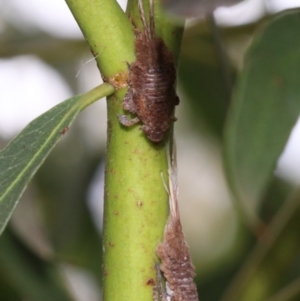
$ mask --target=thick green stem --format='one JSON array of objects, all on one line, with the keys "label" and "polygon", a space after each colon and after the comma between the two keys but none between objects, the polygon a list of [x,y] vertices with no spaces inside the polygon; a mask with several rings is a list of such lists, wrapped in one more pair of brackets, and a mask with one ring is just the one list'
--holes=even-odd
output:
[{"label": "thick green stem", "polygon": [[134,50],[134,34],[132,25],[118,4],[116,0],[65,0],[69,7],[80,27],[94,55],[101,73],[105,77],[111,77],[118,73],[127,71],[127,62],[133,62],[135,57]]},{"label": "thick green stem", "polygon": [[104,239],[104,297],[104,301],[127,300],[152,300],[152,292],[155,275],[156,249],[157,244],[161,240],[165,223],[168,213],[167,194],[162,182],[161,173],[167,170],[166,150],[164,144],[155,145],[147,139],[137,126],[124,130],[120,124],[115,122],[116,116],[119,111],[119,101],[125,96],[123,91],[109,98],[110,105],[108,127],[108,140],[106,164]]},{"label": "thick green stem", "polygon": [[[104,277],[103,292],[105,301],[131,301],[135,300],[144,301],[151,301],[153,288],[156,279],[155,264],[158,260],[156,253],[156,248],[162,237],[168,213],[168,196],[163,184],[161,174],[166,180],[168,166],[166,154],[167,139],[157,144],[152,143],[139,128],[140,124],[127,128],[121,125],[117,117],[118,114],[124,114],[122,102],[127,89],[121,89],[108,98],[108,138],[106,164],[105,188],[104,229],[103,237],[104,251]],[[119,76],[119,74],[128,72],[127,64],[135,60],[133,26],[125,14],[113,0],[66,0],[82,30],[97,60],[99,68],[103,76],[114,80],[109,82],[117,84],[127,76]],[[163,36],[177,61],[181,36],[172,34],[172,25],[168,25]],[[131,1],[128,6],[137,12],[137,1]],[[161,24],[165,24],[161,13],[160,23],[156,28],[158,33]],[[139,14],[130,14],[133,19],[140,19]]]}]

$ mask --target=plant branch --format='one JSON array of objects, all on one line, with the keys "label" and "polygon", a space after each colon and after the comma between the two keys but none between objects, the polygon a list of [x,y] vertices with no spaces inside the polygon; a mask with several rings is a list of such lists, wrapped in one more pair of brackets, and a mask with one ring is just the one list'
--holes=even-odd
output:
[{"label": "plant branch", "polygon": [[117,73],[127,71],[127,62],[133,62],[135,57],[134,52],[134,35],[132,25],[118,4],[116,0],[103,0],[99,1],[89,0],[66,0],[66,2],[74,16],[80,27],[90,47],[92,52],[95,57],[102,76],[107,77],[113,76]]},{"label": "plant branch", "polygon": [[[164,187],[161,176],[167,177],[168,164],[166,154],[167,139],[157,144],[152,143],[139,128],[138,124],[127,128],[120,124],[117,115],[123,114],[123,99],[127,89],[122,88],[127,79],[128,73],[127,63],[135,61],[134,36],[133,25],[114,0],[66,0],[85,36],[96,58],[100,70],[104,79],[113,84],[118,91],[108,98],[108,132],[105,183],[103,246],[104,250],[104,273],[103,296],[105,301],[121,301],[130,300],[153,301],[153,287],[156,277],[155,264],[158,260],[156,253],[157,245],[162,239],[164,229],[168,214],[168,195]],[[159,12],[159,20],[155,11],[156,30],[166,42],[173,54],[176,62],[178,61],[179,47],[181,41],[182,29],[178,30]],[[138,24],[140,19],[137,7],[137,1],[129,1],[128,11],[134,23]],[[163,30],[162,24],[169,24]]]}]

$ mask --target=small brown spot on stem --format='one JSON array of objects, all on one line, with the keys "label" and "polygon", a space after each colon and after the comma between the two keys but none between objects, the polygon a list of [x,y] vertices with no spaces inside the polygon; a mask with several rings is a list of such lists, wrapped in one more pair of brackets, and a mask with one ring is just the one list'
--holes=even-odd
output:
[{"label": "small brown spot on stem", "polygon": [[[94,57],[97,57],[98,55],[99,54],[91,49],[91,53],[92,53]],[[97,47],[96,43],[94,46]]]},{"label": "small brown spot on stem", "polygon": [[137,201],[137,206],[140,207],[144,206],[143,205],[143,204],[140,200],[138,203]]},{"label": "small brown spot on stem", "polygon": [[153,278],[150,278],[146,283],[146,285],[153,286],[155,285],[155,282]]},{"label": "small brown spot on stem", "polygon": [[114,247],[114,243],[113,242],[109,242],[109,245],[110,247]]},{"label": "small brown spot on stem", "polygon": [[64,135],[65,134],[69,131],[69,127],[67,126],[60,131],[60,135]]},{"label": "small brown spot on stem", "polygon": [[114,211],[114,215],[117,216],[118,215],[118,211]]}]

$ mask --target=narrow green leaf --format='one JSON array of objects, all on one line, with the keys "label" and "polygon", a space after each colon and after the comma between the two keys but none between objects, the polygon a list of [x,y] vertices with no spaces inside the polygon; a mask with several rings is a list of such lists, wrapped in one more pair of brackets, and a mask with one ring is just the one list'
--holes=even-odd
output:
[{"label": "narrow green leaf", "polygon": [[300,60],[300,21],[299,9],[282,14],[267,25],[255,38],[247,54],[244,68],[240,75],[234,92],[232,106],[230,111],[225,134],[225,160],[227,175],[234,194],[241,200],[248,201],[259,200],[264,192],[271,178],[278,159],[284,148],[292,129],[298,118],[300,111],[300,87],[299,82]]},{"label": "narrow green leaf", "polygon": [[32,177],[61,137],[65,134],[79,112],[87,106],[100,98],[114,93],[114,88],[107,83],[97,87],[86,94],[73,97],[56,106],[33,121],[4,149],[0,153],[0,235],[7,223],[19,199],[26,187]]}]

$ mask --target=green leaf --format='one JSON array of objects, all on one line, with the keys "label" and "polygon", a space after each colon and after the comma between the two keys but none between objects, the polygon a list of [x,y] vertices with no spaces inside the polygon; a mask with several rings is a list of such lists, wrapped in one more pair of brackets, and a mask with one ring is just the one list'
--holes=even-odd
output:
[{"label": "green leaf", "polygon": [[300,110],[300,87],[299,82],[300,60],[300,21],[299,10],[293,10],[282,14],[267,25],[261,32],[257,34],[247,54],[244,67],[240,75],[234,92],[232,104],[228,117],[225,135],[225,162],[227,174],[232,190],[238,199],[249,202],[260,199],[266,188],[273,174],[277,161],[285,146],[292,129],[298,118]]},{"label": "green leaf", "polygon": [[4,149],[0,153],[0,232],[1,234],[28,183],[60,138],[65,134],[79,112],[87,106],[100,98],[114,93],[114,88],[108,84],[104,84],[83,95],[75,96],[56,106],[33,121]]},{"label": "green leaf", "polygon": [[[190,38],[189,35],[185,38],[187,43],[183,47],[181,55],[179,69],[179,78],[180,84],[184,93],[188,98],[189,104],[191,107],[191,115],[194,128],[203,128],[203,121],[207,124],[214,134],[221,135],[226,114],[229,102],[229,97],[227,97],[227,93],[223,78],[215,54],[214,55],[213,40],[209,37],[197,37],[196,39],[195,34]],[[197,56],[193,56],[191,52],[198,51]],[[198,41],[191,45],[192,40]],[[191,28],[186,31],[191,33]]]}]

